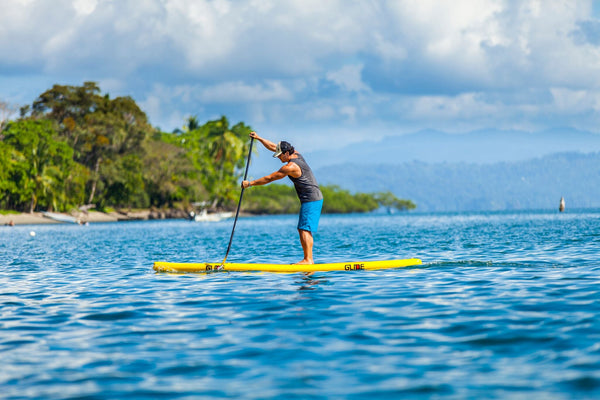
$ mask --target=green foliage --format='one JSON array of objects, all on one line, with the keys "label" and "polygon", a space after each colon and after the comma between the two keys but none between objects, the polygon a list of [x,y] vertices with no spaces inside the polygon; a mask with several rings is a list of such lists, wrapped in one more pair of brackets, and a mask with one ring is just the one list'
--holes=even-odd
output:
[{"label": "green foliage", "polygon": [[225,116],[217,120],[209,121],[205,124],[200,126],[194,116],[190,117],[186,126],[177,133],[163,135],[164,140],[172,144],[185,149],[188,157],[198,172],[200,180],[206,191],[212,207],[230,206],[237,200],[238,192],[238,181],[242,175],[249,147],[248,135],[252,129],[241,122],[231,127]]},{"label": "green foliage", "polygon": [[110,204],[120,207],[124,207],[131,208],[135,206],[149,207],[149,199],[145,189],[142,161],[138,155],[134,154],[129,154],[118,158],[113,162],[109,162],[105,163],[104,171],[107,178],[106,201]]},{"label": "green foliage", "polygon": [[[123,182],[123,169],[131,165],[132,159],[120,159],[132,153],[142,157],[144,143],[148,140],[153,131],[145,114],[130,97],[119,97],[112,100],[108,95],[101,96],[99,87],[94,82],[85,82],[82,87],[57,85],[45,92],[33,103],[31,117],[35,119],[48,119],[54,122],[54,126],[62,137],[66,139],[74,150],[75,160],[91,171],[87,185],[88,202],[95,201],[99,204],[109,201],[116,201],[131,204],[133,196],[137,198],[136,203],[148,203],[146,197]],[[130,193],[122,193],[124,189]],[[132,190],[139,193],[134,194]]]},{"label": "green foliage", "polygon": [[[173,207],[175,202],[191,202],[208,198],[207,193],[199,178],[200,174],[194,165],[186,149],[164,141],[161,138],[152,140],[146,144],[143,170],[145,187],[148,194],[151,206],[159,207],[166,206]],[[171,140],[173,135],[163,134],[166,140]]]},{"label": "green foliage", "polygon": [[374,195],[374,200],[381,206],[389,209],[404,210],[408,210],[415,209],[416,205],[410,200],[398,199],[390,190],[385,192],[379,192]]},{"label": "green foliage", "polygon": [[[352,194],[348,191],[334,185],[320,186],[324,197],[323,213],[347,213],[370,212],[382,207],[394,208],[404,211],[415,207],[410,201],[397,199],[394,195],[388,192],[371,194],[363,193]],[[244,211],[259,214],[282,214],[297,213],[300,207],[300,203],[295,193],[295,189],[291,186],[280,184],[272,184],[247,190],[244,199]]]},{"label": "green foliage", "polygon": [[16,185],[12,178],[13,176],[13,168],[14,160],[16,157],[15,153],[16,151],[13,147],[1,141],[0,144],[0,206],[7,207],[10,203],[10,197],[15,191]]},{"label": "green foliage", "polygon": [[13,210],[0,210],[0,215],[5,215],[3,216],[10,215],[17,215],[21,214],[17,211]]},{"label": "green foliage", "polygon": [[364,212],[372,211],[378,208],[378,205],[373,196],[368,194],[360,193],[352,195],[349,191],[341,189],[337,186],[322,186],[321,190],[325,199],[324,201],[323,210],[324,213],[341,213]]},{"label": "green foliage", "polygon": [[298,213],[300,208],[300,203],[296,195],[294,188],[290,186],[281,184],[270,184],[265,186],[253,187],[245,190],[243,208],[245,212],[257,214],[279,214]]},{"label": "green foliage", "polygon": [[[24,120],[9,124],[4,133],[3,144],[13,147],[9,157],[7,172],[8,179],[14,186],[10,188],[13,196],[9,201],[10,205],[22,210],[27,209],[26,204],[29,204],[28,211],[33,211],[38,204],[48,209],[61,209],[68,205],[67,193],[70,182],[74,177],[69,174],[73,161],[73,149],[65,142],[60,139],[49,121],[38,121]],[[6,164],[6,155],[2,158]],[[6,149],[2,152],[6,154]]]}]

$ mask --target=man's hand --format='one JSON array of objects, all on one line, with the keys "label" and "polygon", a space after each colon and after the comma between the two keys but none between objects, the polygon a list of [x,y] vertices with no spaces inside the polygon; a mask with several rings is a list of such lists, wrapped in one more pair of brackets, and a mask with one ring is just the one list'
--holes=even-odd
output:
[{"label": "man's hand", "polygon": [[252,138],[257,140],[262,143],[265,147],[266,148],[271,151],[275,151],[277,145],[274,143],[268,140],[261,137],[254,131],[253,131],[248,135]]},{"label": "man's hand", "polygon": [[241,187],[245,189],[251,186],[250,183],[250,181],[245,180],[243,181],[242,182]]}]

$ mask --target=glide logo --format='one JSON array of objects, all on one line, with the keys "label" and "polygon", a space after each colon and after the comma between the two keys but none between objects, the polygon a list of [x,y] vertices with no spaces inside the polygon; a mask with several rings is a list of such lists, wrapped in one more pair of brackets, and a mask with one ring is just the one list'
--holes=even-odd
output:
[{"label": "glide logo", "polygon": [[364,264],[345,264],[344,269],[345,270],[364,270]]}]

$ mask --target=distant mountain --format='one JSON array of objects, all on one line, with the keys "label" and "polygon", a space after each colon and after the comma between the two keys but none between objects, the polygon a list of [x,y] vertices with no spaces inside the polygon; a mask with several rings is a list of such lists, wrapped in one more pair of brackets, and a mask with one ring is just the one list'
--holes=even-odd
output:
[{"label": "distant mountain", "polygon": [[[460,134],[453,134],[430,130],[426,130],[404,135],[386,137],[381,140],[370,140],[339,147],[330,147],[315,151],[304,152],[305,157],[313,169],[339,164],[354,165],[364,165],[378,163],[396,163],[414,161],[420,161],[432,163],[449,162],[462,162],[484,164],[520,161],[561,152],[600,152],[600,134],[566,128],[557,128],[535,133],[520,131],[483,130]],[[271,159],[270,154],[260,147],[260,157],[253,156],[251,174],[257,178],[280,168],[280,161]]]},{"label": "distant mountain", "polygon": [[[428,162],[418,161],[400,162],[401,158],[381,155],[372,159],[370,163],[346,163],[314,169],[320,184],[335,184],[354,192],[373,192],[390,190],[399,197],[414,201],[420,211],[460,211],[530,209],[557,209],[562,195],[565,199],[568,208],[583,208],[600,207],[600,153],[558,153],[524,161],[500,162],[485,164],[458,162]],[[391,149],[386,154],[394,153]]]},{"label": "distant mountain", "polygon": [[[320,150],[307,152],[300,148],[309,164],[314,169],[339,164],[364,165],[378,163],[395,163],[413,161],[421,161],[433,163],[446,162],[462,162],[484,164],[491,164],[503,161],[522,161],[561,152],[600,152],[600,134],[566,128],[557,128],[535,133],[520,131],[483,130],[460,134],[453,134],[431,130],[427,130],[404,135],[387,137],[381,140],[364,141],[341,147],[327,148]],[[271,153],[258,145],[260,156],[253,155],[250,174],[257,178],[272,172],[281,166],[280,162],[271,158]]]},{"label": "distant mountain", "polygon": [[464,134],[452,134],[430,130],[404,135],[388,137],[378,141],[366,141],[349,145],[343,148],[327,149],[312,152],[307,155],[313,168],[348,162],[362,164],[378,162],[420,161],[431,162],[451,162],[494,163],[504,161],[520,161],[560,152],[587,152],[600,151],[600,134],[575,130],[568,128],[562,129],[556,129],[533,133],[520,131],[505,131],[497,130],[475,131]]}]

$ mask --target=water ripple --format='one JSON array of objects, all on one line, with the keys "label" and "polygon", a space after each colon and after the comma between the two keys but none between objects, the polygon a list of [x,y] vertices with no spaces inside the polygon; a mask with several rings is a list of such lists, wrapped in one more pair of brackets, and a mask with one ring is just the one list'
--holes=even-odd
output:
[{"label": "water ripple", "polygon": [[[226,273],[174,275],[154,273],[150,268],[154,260],[192,261],[221,259],[230,234],[230,224],[195,224],[184,221],[159,221],[81,226],[48,226],[0,228],[0,245],[12,256],[0,262],[0,357],[0,386],[6,399],[219,398],[424,398],[537,398],[541,399],[592,398],[600,397],[600,304],[599,212],[589,211],[558,216],[552,213],[414,214],[395,216],[325,216],[316,238],[316,259],[333,260],[421,257],[424,266],[397,270],[296,274]],[[240,219],[230,261],[293,262],[301,257],[292,216]],[[37,234],[33,240],[27,233],[33,228]]]}]

